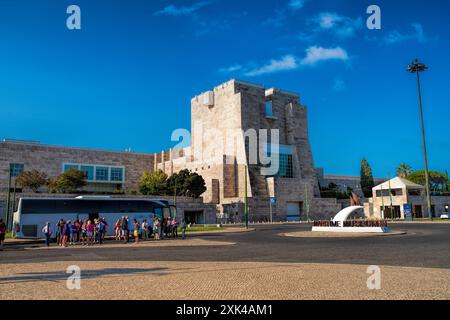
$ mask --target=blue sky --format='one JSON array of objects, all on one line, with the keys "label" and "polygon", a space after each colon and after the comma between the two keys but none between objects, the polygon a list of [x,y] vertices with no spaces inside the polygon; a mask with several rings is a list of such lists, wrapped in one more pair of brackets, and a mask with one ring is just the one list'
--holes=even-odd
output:
[{"label": "blue sky", "polygon": [[[366,157],[377,176],[393,176],[398,163],[407,162],[417,170],[423,166],[415,77],[406,72],[406,65],[417,56],[431,67],[422,75],[423,95],[430,168],[437,170],[450,170],[450,113],[449,12],[450,4],[446,1],[362,1],[288,0],[282,1],[210,0],[168,1],[124,0],[39,0],[1,0],[0,5],[0,137],[36,140],[51,144],[121,150],[131,147],[134,151],[157,152],[172,146],[171,133],[176,128],[190,128],[190,98],[232,78],[237,78],[300,93],[301,101],[308,107],[310,137],[316,166],[324,167],[327,173],[358,175],[361,158]],[[366,26],[366,8],[372,4],[380,5],[382,12],[382,30],[368,30]],[[80,5],[82,30],[69,31],[66,27],[66,9],[71,4]]]}]

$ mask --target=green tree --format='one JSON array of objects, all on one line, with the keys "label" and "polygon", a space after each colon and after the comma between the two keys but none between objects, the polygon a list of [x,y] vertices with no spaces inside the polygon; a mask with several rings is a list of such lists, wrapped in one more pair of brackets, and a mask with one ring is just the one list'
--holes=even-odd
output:
[{"label": "green tree", "polygon": [[406,178],[408,176],[413,172],[412,167],[404,163],[401,163],[398,167],[396,171],[397,175],[398,176],[402,178]]},{"label": "green tree", "polygon": [[192,196],[190,197],[198,198],[207,190],[205,181],[202,176],[196,173],[191,173],[187,180],[187,188],[186,192],[187,196]]},{"label": "green tree", "polygon": [[168,194],[170,195],[185,196],[197,198],[201,196],[207,189],[206,184],[202,176],[196,173],[193,173],[187,169],[185,169],[174,174],[167,180],[168,190]]},{"label": "green tree", "polygon": [[84,172],[75,169],[71,169],[61,174],[53,180],[50,181],[48,186],[51,192],[69,193],[76,192],[80,189],[86,185],[86,176]]},{"label": "green tree", "polygon": [[140,179],[139,184],[139,189],[142,194],[147,195],[165,195],[167,192],[167,175],[161,170],[157,170],[150,173],[144,172]]},{"label": "green tree", "polygon": [[361,188],[363,193],[366,198],[368,198],[372,196],[372,188],[375,186],[372,171],[370,165],[366,159],[363,159],[361,163],[360,178]]},{"label": "green tree", "polygon": [[[450,183],[449,178],[447,173],[440,172],[436,171],[429,171],[429,187],[432,192],[449,192]],[[406,177],[406,179],[412,182],[425,186],[426,183],[424,170],[418,170],[420,171],[415,171]]]},{"label": "green tree", "polygon": [[183,169],[169,177],[167,182],[169,193],[169,195],[185,196],[187,195],[188,185],[188,179],[191,173],[188,169]]},{"label": "green tree", "polygon": [[33,192],[37,193],[40,187],[44,186],[48,183],[48,179],[46,174],[42,172],[40,172],[36,170],[33,170],[29,171],[25,171],[20,174],[16,179],[17,183],[24,188],[28,188],[32,190]]}]

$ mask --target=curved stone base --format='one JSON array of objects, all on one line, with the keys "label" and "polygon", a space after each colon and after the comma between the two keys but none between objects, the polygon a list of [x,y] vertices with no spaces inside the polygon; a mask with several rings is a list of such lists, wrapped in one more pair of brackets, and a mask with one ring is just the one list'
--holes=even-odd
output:
[{"label": "curved stone base", "polygon": [[290,237],[305,238],[346,238],[369,237],[381,237],[385,236],[404,235],[408,233],[402,231],[386,233],[353,233],[323,232],[300,231],[298,232],[294,232],[279,234],[282,236]]},{"label": "curved stone base", "polygon": [[390,229],[387,227],[314,227],[316,226],[312,227],[312,232],[328,232],[347,233],[389,233]]}]

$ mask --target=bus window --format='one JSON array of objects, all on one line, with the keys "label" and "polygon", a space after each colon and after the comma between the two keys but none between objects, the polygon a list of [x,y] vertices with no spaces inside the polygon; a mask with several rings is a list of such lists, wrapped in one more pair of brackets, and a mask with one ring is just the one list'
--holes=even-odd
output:
[{"label": "bus window", "polygon": [[154,215],[159,218],[162,218],[162,208],[154,208]]},{"label": "bus window", "polygon": [[164,208],[163,207],[164,217],[165,218],[171,217],[171,215],[170,208],[166,208],[168,207]]}]

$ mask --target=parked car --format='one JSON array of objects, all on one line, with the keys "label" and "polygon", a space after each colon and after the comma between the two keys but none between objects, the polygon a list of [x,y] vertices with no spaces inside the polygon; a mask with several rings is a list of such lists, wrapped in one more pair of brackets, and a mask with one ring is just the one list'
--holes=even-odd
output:
[{"label": "parked car", "polygon": [[445,213],[447,214],[443,214],[439,217],[442,219],[450,219],[450,213]]}]

